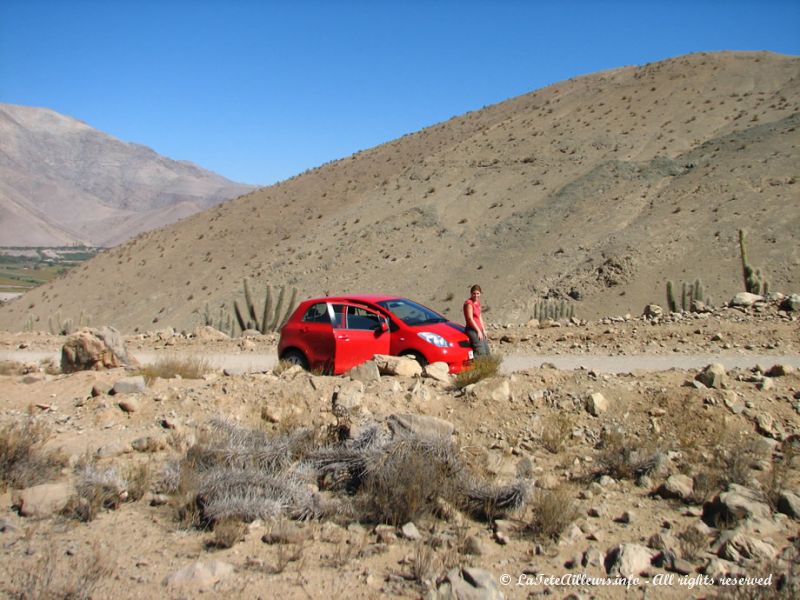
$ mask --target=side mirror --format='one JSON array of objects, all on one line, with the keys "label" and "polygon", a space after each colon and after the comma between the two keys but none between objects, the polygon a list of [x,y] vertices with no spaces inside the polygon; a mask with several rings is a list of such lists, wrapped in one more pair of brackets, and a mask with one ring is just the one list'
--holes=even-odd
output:
[{"label": "side mirror", "polygon": [[385,320],[381,320],[380,322],[379,329],[380,333],[385,333],[389,331],[389,327],[387,322]]}]

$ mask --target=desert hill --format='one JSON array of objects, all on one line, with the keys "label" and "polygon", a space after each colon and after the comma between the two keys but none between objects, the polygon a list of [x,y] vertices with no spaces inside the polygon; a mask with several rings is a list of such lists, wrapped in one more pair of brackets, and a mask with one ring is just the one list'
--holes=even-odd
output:
[{"label": "desert hill", "polygon": [[112,246],[128,239],[143,231],[160,227],[250,191],[254,186],[237,184],[188,162],[170,160],[141,145],[125,143],[92,128],[84,123],[47,109],[1,104],[0,109],[0,244],[7,246],[58,246],[81,243],[99,246]]},{"label": "desert hill", "polygon": [[0,308],[0,328],[20,329],[31,316],[35,327],[46,328],[48,316],[57,313],[74,318],[85,309],[96,323],[111,324],[127,332],[165,327],[188,328],[200,323],[206,302],[213,312],[240,296],[244,277],[257,289],[265,284],[297,286],[301,297],[344,292],[386,292],[408,295],[457,318],[469,284],[482,283],[489,322],[526,322],[541,298],[562,298],[574,303],[577,317],[640,312],[646,302],[665,303],[665,281],[702,281],[711,299],[720,303],[742,288],[737,231],[747,228],[750,260],[764,271],[774,291],[800,291],[800,151],[800,58],[764,53],[724,52],[692,55],[575,78],[453,119],[307,172],[110,249],[68,275]]}]

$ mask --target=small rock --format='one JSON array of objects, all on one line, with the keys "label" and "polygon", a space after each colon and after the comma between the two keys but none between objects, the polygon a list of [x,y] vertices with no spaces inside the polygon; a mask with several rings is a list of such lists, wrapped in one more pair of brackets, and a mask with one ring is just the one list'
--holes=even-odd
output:
[{"label": "small rock", "polygon": [[129,396],[124,398],[118,402],[118,406],[123,412],[130,413],[134,413],[140,411],[141,405],[137,397],[133,396]]},{"label": "small rock", "polygon": [[796,369],[792,365],[784,364],[775,364],[764,374],[770,377],[781,377],[790,375],[795,373]]},{"label": "small rock", "polygon": [[401,527],[401,533],[404,538],[409,540],[416,541],[423,539],[419,531],[416,526],[413,522],[408,522]]},{"label": "small rock", "polygon": [[422,373],[423,377],[430,378],[448,385],[452,384],[453,378],[449,371],[449,365],[444,362],[434,362],[424,367]]},{"label": "small rock", "polygon": [[768,391],[773,389],[775,385],[773,380],[769,378],[765,378],[758,382],[756,386],[758,390],[764,391]]},{"label": "small rock", "polygon": [[207,588],[212,586],[222,579],[231,575],[234,571],[233,565],[220,561],[198,562],[193,563],[170,575],[163,580],[163,585],[170,588],[187,586],[201,588]]},{"label": "small rock", "polygon": [[584,552],[581,562],[581,565],[585,567],[599,567],[603,566],[604,559],[604,555],[598,548],[591,547]]},{"label": "small rock", "polygon": [[607,399],[599,392],[591,393],[586,402],[586,409],[592,416],[599,416],[607,411],[609,407]]},{"label": "small rock", "polygon": [[695,376],[695,380],[698,381],[709,388],[719,389],[723,389],[728,386],[726,370],[722,364],[718,363],[715,363],[708,366]]},{"label": "small rock", "polygon": [[262,536],[262,542],[269,544],[298,544],[307,540],[310,536],[310,530],[294,521],[279,521],[273,525],[270,531]]},{"label": "small rock", "polygon": [[693,492],[693,481],[691,477],[683,474],[673,474],[658,488],[658,494],[664,498],[677,498],[682,500],[686,500],[692,496]]},{"label": "small rock", "polygon": [[800,496],[787,490],[785,490],[780,493],[777,507],[778,511],[791,517],[796,520],[800,520]]},{"label": "small rock", "polygon": [[115,382],[111,392],[114,394],[127,394],[144,393],[146,390],[146,384],[143,376],[135,376],[131,377],[126,377]]},{"label": "small rock", "polygon": [[379,371],[378,366],[374,360],[368,360],[354,367],[348,371],[346,375],[352,379],[366,384],[375,381],[380,381],[381,376]]},{"label": "small rock", "polygon": [[486,554],[486,547],[483,541],[477,535],[470,535],[465,539],[464,548],[465,554],[477,556],[482,556]]},{"label": "small rock", "polygon": [[614,547],[606,554],[605,563],[607,573],[612,576],[621,576],[630,578],[639,576],[650,568],[652,560],[658,553],[641,545],[630,543],[625,543]]}]

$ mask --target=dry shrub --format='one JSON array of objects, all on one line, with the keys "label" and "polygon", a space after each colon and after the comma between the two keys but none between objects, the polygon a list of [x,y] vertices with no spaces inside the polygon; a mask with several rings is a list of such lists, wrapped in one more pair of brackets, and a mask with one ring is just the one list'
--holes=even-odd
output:
[{"label": "dry shrub", "polygon": [[577,507],[573,499],[571,489],[563,485],[553,490],[536,489],[531,501],[532,517],[528,530],[536,540],[557,540],[570,524],[577,519],[579,515]]},{"label": "dry shrub", "polygon": [[247,529],[246,525],[237,519],[227,518],[219,521],[215,523],[213,532],[214,534],[213,539],[208,542],[208,547],[223,549],[227,549],[232,547],[238,542],[244,540]]},{"label": "dry shrub", "polygon": [[0,431],[0,490],[9,485],[15,488],[23,488],[42,483],[57,477],[67,460],[57,452],[44,450],[43,446],[49,436],[49,432],[46,425],[31,416],[22,422],[17,422],[6,425]]},{"label": "dry shrub", "polygon": [[708,548],[708,541],[705,535],[696,527],[690,527],[678,534],[681,557],[691,562],[695,561],[703,556],[703,552]]},{"label": "dry shrub", "polygon": [[152,472],[152,467],[150,462],[143,462],[128,466],[125,472],[124,478],[127,483],[127,500],[133,502],[137,501],[144,497],[149,490],[153,479]]},{"label": "dry shrub", "polygon": [[727,427],[721,430],[715,448],[706,454],[705,460],[699,459],[699,467],[694,476],[695,483],[693,497],[696,502],[702,502],[707,500],[731,483],[743,485],[749,485],[752,478],[753,467],[768,457],[769,447],[763,439],[745,430],[738,430]]},{"label": "dry shrub", "polygon": [[574,425],[572,416],[563,412],[556,412],[546,418],[543,425],[541,437],[542,444],[546,450],[554,454],[559,453],[571,437]]},{"label": "dry shrub", "polygon": [[70,500],[62,511],[65,516],[85,522],[93,521],[102,509],[116,509],[127,497],[126,489],[128,484],[113,467],[101,467],[95,464],[90,463],[79,469],[75,486],[77,492]]},{"label": "dry shrub", "polygon": [[293,364],[285,360],[279,360],[273,368],[272,371],[274,376],[279,376],[293,366]]},{"label": "dry shrub", "polygon": [[57,598],[67,600],[89,600],[94,597],[97,586],[104,580],[113,574],[113,566],[109,561],[107,553],[96,545],[92,547],[91,553],[66,560],[58,555],[55,547],[49,544],[42,557],[35,557],[29,566],[16,570],[17,576],[12,583],[14,590],[11,597],[21,600],[49,600]]},{"label": "dry shrub", "polygon": [[25,373],[25,365],[21,363],[14,361],[0,361],[0,375],[9,376],[21,375]]},{"label": "dry shrub", "polygon": [[212,370],[208,362],[205,358],[197,356],[190,357],[169,357],[160,359],[156,362],[140,369],[138,373],[144,377],[147,385],[151,385],[157,378],[170,379],[179,376],[184,379],[201,379]]},{"label": "dry shrub", "polygon": [[223,421],[212,421],[211,428],[200,436],[197,443],[188,450],[186,457],[180,466],[179,505],[183,516],[182,520],[207,526],[221,520],[235,518],[245,521],[274,518],[285,515],[295,518],[308,518],[316,516],[318,511],[308,484],[313,482],[313,471],[296,468],[296,464],[313,446],[313,431],[298,430],[289,435],[270,435],[262,431],[244,429]]},{"label": "dry shrub", "polygon": [[414,581],[424,585],[432,579],[435,575],[436,570],[435,565],[435,553],[430,543],[420,542],[415,548],[411,561],[411,575]]},{"label": "dry shrub", "polygon": [[480,356],[474,359],[469,369],[464,370],[457,374],[454,380],[454,386],[460,390],[467,386],[487,378],[492,377],[498,374],[502,360],[500,356],[496,354],[485,356]]},{"label": "dry shrub", "polygon": [[[249,521],[257,519],[269,520],[279,518],[306,519],[335,516],[364,521],[398,524],[436,513],[442,500],[478,518],[484,519],[511,512],[524,505],[528,487],[522,479],[506,485],[495,485],[473,475],[462,460],[459,448],[448,438],[384,431],[377,424],[363,427],[356,438],[329,444],[324,435],[305,429],[282,434],[242,428],[223,421],[215,421],[198,439],[177,467],[173,464],[162,475],[156,487],[173,491],[182,522],[188,525],[207,527],[226,519]],[[323,494],[313,493],[314,486],[331,493]]]},{"label": "dry shrub", "polygon": [[442,440],[421,440],[414,438],[409,438],[387,445],[386,452],[377,455],[366,466],[363,485],[360,490],[358,503],[361,511],[369,520],[397,525],[435,513],[438,498],[451,499],[458,496],[456,488],[463,466],[458,457],[457,450],[453,444]]},{"label": "dry shrub", "polygon": [[770,471],[764,483],[765,495],[773,511],[777,511],[779,497],[783,491],[798,489],[795,472],[797,468],[796,463],[800,457],[800,449],[797,444],[797,439],[789,438],[781,444],[780,450],[773,459]]},{"label": "dry shrub", "polygon": [[643,441],[640,437],[617,430],[604,430],[601,435],[599,459],[599,474],[604,474],[619,479],[637,479],[658,470],[664,460],[664,455],[658,448],[654,446],[652,440]]}]

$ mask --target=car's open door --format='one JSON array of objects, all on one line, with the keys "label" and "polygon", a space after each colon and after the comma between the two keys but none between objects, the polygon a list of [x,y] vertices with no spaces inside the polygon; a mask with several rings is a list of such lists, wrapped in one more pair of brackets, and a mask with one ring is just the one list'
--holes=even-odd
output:
[{"label": "car's open door", "polygon": [[335,347],[334,360],[334,373],[338,374],[346,371],[359,364],[371,359],[376,354],[389,354],[390,346],[390,338],[387,319],[377,312],[356,304],[342,303],[333,303],[329,306],[332,313],[333,331]]}]

